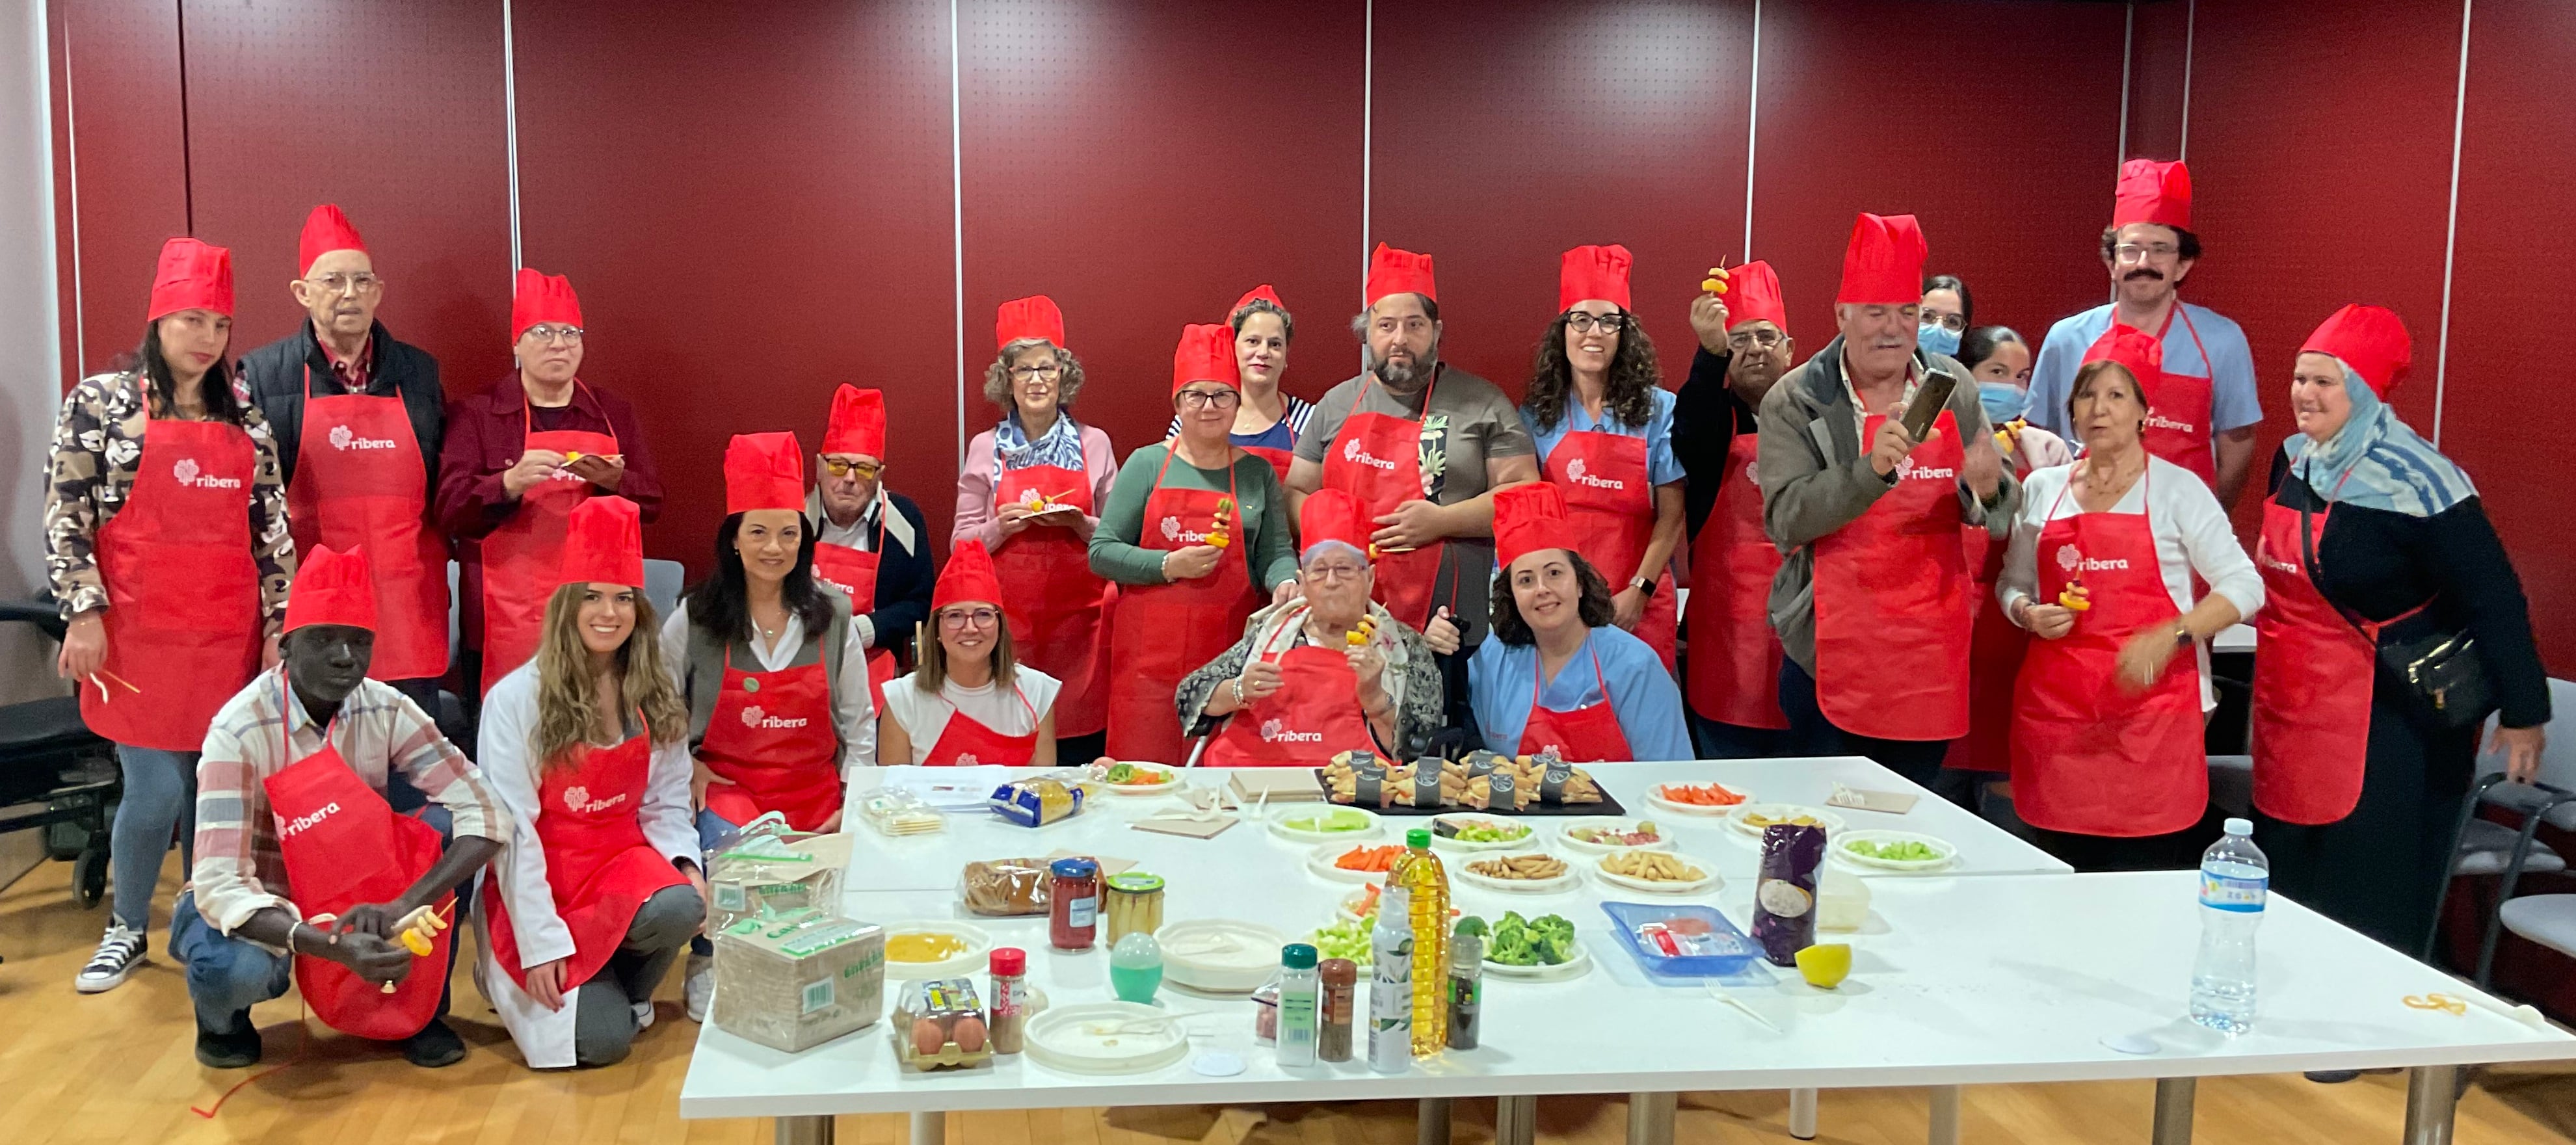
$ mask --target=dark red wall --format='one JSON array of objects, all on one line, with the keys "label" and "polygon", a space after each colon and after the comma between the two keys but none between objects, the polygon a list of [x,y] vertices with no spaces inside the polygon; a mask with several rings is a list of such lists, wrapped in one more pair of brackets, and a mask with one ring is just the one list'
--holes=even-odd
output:
[{"label": "dark red wall", "polygon": [[57,214],[64,277],[64,308],[80,330],[65,342],[66,387],[84,374],[104,371],[114,357],[139,345],[158,250],[167,238],[189,233],[185,135],[182,129],[179,23],[171,0],[99,0],[70,5],[49,5],[55,39]]}]

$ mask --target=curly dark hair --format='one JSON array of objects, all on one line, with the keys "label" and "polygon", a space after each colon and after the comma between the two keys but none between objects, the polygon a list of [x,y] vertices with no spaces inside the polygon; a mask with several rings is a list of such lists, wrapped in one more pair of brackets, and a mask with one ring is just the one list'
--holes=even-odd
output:
[{"label": "curly dark hair", "polygon": [[[1611,590],[1604,576],[1579,552],[1569,549],[1567,553],[1577,578],[1579,588],[1578,617],[1588,627],[1598,628],[1611,625],[1615,616]],[[1490,624],[1494,637],[1511,646],[1528,646],[1534,642],[1534,634],[1518,612],[1507,566],[1496,570],[1490,594]]]},{"label": "curly dark hair", "polygon": [[[1607,372],[1605,412],[1626,427],[1643,427],[1651,420],[1654,408],[1651,394],[1659,387],[1661,376],[1657,356],[1651,341],[1633,315],[1623,308],[1618,313],[1626,320]],[[1524,405],[1534,424],[1543,430],[1562,424],[1574,385],[1572,372],[1564,351],[1564,339],[1569,313],[1557,315],[1536,349],[1531,376],[1525,392]]]}]

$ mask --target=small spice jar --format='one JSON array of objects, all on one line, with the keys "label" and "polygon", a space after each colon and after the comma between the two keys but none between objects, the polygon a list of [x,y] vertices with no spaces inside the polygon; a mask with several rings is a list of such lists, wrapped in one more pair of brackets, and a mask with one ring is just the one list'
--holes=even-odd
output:
[{"label": "small spice jar", "polygon": [[991,980],[988,1032],[989,1043],[995,1053],[1014,1054],[1022,1052],[1029,991],[1025,979],[1026,955],[1022,949],[1004,947],[990,950],[988,961]]},{"label": "small spice jar", "polygon": [[1356,964],[1347,959],[1326,959],[1320,965],[1321,994],[1321,1025],[1318,1043],[1318,1059],[1325,1062],[1346,1062],[1352,1060],[1356,1022]]},{"label": "small spice jar", "polygon": [[1053,861],[1051,868],[1049,943],[1057,950],[1078,951],[1091,949],[1097,941],[1100,883],[1097,862],[1088,858],[1066,858]]},{"label": "small spice jar", "polygon": [[1129,933],[1155,934],[1162,924],[1165,886],[1163,877],[1141,872],[1126,872],[1106,878],[1103,909],[1107,931],[1102,940],[1113,946]]}]

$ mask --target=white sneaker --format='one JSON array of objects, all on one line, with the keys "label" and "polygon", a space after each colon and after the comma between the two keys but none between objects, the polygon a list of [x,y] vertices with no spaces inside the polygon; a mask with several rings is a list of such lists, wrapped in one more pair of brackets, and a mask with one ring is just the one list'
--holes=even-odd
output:
[{"label": "white sneaker", "polygon": [[648,1029],[654,1024],[656,1017],[654,1005],[650,1001],[632,1003],[631,1007],[635,1018],[638,1033]]},{"label": "white sneaker", "polygon": [[84,994],[105,992],[121,985],[144,960],[147,940],[144,934],[117,923],[110,923],[91,960],[77,973],[75,983],[77,991]]},{"label": "white sneaker", "polygon": [[684,978],[684,993],[687,1015],[691,1021],[702,1023],[706,1020],[715,985],[713,956],[692,953],[687,960]]}]

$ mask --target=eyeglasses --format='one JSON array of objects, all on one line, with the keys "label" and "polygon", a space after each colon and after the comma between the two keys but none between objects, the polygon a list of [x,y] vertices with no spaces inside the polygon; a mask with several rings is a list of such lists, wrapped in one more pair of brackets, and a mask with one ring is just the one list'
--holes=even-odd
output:
[{"label": "eyeglasses", "polygon": [[1744,331],[1729,334],[1726,340],[1730,350],[1739,352],[1755,346],[1765,351],[1778,347],[1785,339],[1785,335],[1776,330],[1765,329]]},{"label": "eyeglasses", "polygon": [[1182,405],[1190,409],[1208,408],[1229,409],[1235,407],[1241,400],[1241,394],[1233,389],[1209,390],[1183,389],[1179,396]]},{"label": "eyeglasses", "polygon": [[1921,324],[1937,326],[1954,331],[1964,331],[1965,326],[1964,316],[1955,314],[1938,314],[1926,313],[1921,316]]},{"label": "eyeglasses", "polygon": [[384,281],[381,277],[370,272],[359,272],[352,274],[328,273],[303,280],[331,294],[353,293],[360,294],[370,294],[382,288]]},{"label": "eyeglasses", "polygon": [[944,627],[952,629],[992,627],[1002,616],[998,610],[990,608],[979,608],[970,610],[947,610],[940,613],[940,619]]},{"label": "eyeglasses", "polygon": [[584,331],[578,326],[538,324],[530,327],[521,336],[549,344],[580,345],[583,340]]},{"label": "eyeglasses", "polygon": [[1327,583],[1358,579],[1368,571],[1364,565],[1338,564],[1309,565],[1303,570],[1305,575],[1317,581]]},{"label": "eyeglasses", "polygon": [[2113,250],[2114,258],[2120,263],[2133,263],[2142,262],[2151,257],[2158,259],[2173,258],[2179,254],[2179,246],[2169,243],[2158,243],[2147,245],[2130,243],[2117,245]]},{"label": "eyeglasses", "polygon": [[875,480],[884,469],[881,463],[830,458],[824,458],[821,467],[830,476],[836,478],[848,476],[854,473],[862,480]]},{"label": "eyeglasses", "polygon": [[1009,370],[1009,375],[1014,381],[1023,382],[1042,379],[1053,380],[1061,376],[1062,370],[1058,364],[1033,367],[1014,367]]},{"label": "eyeglasses", "polygon": [[1601,332],[1614,334],[1623,330],[1627,320],[1624,315],[1615,313],[1603,315],[1594,315],[1587,312],[1575,311],[1567,314],[1566,323],[1568,328],[1578,333],[1591,331],[1597,327]]}]

